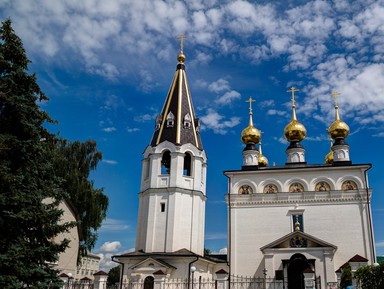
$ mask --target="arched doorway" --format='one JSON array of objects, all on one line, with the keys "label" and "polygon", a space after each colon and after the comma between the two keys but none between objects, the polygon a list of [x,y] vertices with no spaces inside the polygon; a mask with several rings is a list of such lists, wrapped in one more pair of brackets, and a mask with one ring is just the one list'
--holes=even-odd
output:
[{"label": "arched doorway", "polygon": [[150,276],[147,276],[144,280],[144,289],[153,289],[154,287],[154,277]]},{"label": "arched doorway", "polygon": [[300,254],[294,254],[290,259],[290,261],[288,265],[288,289],[305,289],[304,278],[303,271],[308,268],[310,268],[308,261],[304,255]]}]

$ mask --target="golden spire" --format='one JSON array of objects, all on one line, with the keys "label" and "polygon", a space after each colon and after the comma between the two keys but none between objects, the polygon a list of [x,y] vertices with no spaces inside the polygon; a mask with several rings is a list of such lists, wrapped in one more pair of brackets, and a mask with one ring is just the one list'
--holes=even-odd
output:
[{"label": "golden spire", "polygon": [[300,91],[298,89],[292,86],[290,90],[286,91],[292,93],[292,99],[291,97],[292,105],[292,119],[290,123],[286,125],[286,126],[284,130],[284,135],[287,141],[291,142],[293,141],[297,141],[299,142],[305,139],[306,135],[306,131],[305,127],[301,123],[297,121],[296,113],[296,109],[295,92],[296,92]]},{"label": "golden spire", "polygon": [[252,102],[256,101],[251,97],[245,102],[249,102],[249,123],[248,127],[243,130],[241,136],[242,142],[246,144],[256,144],[260,142],[261,138],[261,133],[258,129],[253,126],[253,122],[252,115],[253,115],[252,110]]},{"label": "golden spire", "polygon": [[258,163],[259,167],[267,167],[268,165],[268,160],[262,153],[262,144],[260,140],[259,145],[259,152]]},{"label": "golden spire", "polygon": [[184,43],[184,39],[188,37],[187,36],[183,34],[181,34],[176,38],[179,39],[180,39],[180,53],[178,54],[178,58],[177,58],[180,63],[184,63],[184,62],[186,58],[184,54],[183,55]]},{"label": "golden spire", "polygon": [[330,149],[329,153],[325,156],[325,164],[333,164],[333,160],[334,162],[332,147],[333,143],[331,137],[330,140]]},{"label": "golden spire", "polygon": [[330,125],[328,129],[328,133],[332,139],[342,138],[346,138],[349,134],[349,126],[344,122],[340,120],[338,107],[337,98],[337,97],[341,94],[335,91],[331,91],[334,98],[335,117],[335,121]]}]

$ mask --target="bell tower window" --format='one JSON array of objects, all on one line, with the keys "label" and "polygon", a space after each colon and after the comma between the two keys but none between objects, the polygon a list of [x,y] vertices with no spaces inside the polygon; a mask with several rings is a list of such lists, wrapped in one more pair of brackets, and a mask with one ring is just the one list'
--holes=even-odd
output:
[{"label": "bell tower window", "polygon": [[191,157],[190,153],[186,153],[184,157],[184,161],[183,174],[185,176],[191,176],[191,165],[192,165],[191,161]]},{"label": "bell tower window", "polygon": [[173,127],[174,125],[174,121],[175,117],[173,113],[171,112],[169,112],[166,119],[166,123],[167,127]]},{"label": "bell tower window", "polygon": [[171,158],[170,153],[171,152],[167,151],[163,153],[161,163],[161,174],[170,174],[170,168]]}]

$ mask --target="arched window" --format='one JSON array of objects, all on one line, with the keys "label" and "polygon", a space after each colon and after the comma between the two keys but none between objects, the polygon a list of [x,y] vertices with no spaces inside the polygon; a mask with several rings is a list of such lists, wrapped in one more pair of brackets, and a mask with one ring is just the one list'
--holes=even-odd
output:
[{"label": "arched window", "polygon": [[191,170],[192,164],[191,157],[190,153],[185,153],[184,159],[183,174],[185,176],[191,176]]},{"label": "arched window", "polygon": [[170,170],[171,158],[170,153],[171,152],[167,151],[163,153],[161,163],[161,174],[170,174]]},{"label": "arched window", "polygon": [[153,289],[154,287],[154,277],[150,276],[147,276],[144,280],[144,289]]}]

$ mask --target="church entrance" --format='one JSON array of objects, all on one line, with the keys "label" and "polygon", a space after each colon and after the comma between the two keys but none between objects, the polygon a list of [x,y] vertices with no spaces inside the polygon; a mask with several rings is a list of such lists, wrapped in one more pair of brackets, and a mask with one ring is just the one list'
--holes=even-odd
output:
[{"label": "church entrance", "polygon": [[288,272],[288,289],[305,289],[303,271],[308,268],[310,268],[310,265],[308,261],[304,255],[300,254],[294,254],[290,259],[287,270]]},{"label": "church entrance", "polygon": [[144,280],[144,288],[142,289],[153,289],[154,287],[154,277],[150,276],[147,276]]}]

